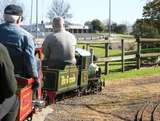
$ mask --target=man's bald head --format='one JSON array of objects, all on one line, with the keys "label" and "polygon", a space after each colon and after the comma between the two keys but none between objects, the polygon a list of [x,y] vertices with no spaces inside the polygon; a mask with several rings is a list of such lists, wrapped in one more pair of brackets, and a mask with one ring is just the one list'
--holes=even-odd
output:
[{"label": "man's bald head", "polygon": [[64,19],[61,17],[55,17],[53,20],[53,28],[55,29],[59,29],[64,27]]}]

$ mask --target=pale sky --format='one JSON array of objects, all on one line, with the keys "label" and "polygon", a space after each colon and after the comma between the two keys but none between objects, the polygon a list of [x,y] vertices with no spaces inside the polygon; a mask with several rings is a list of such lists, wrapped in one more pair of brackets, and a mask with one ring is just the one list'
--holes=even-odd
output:
[{"label": "pale sky", "polygon": [[[70,21],[74,23],[83,24],[87,21],[90,21],[94,19],[98,19],[102,21],[107,20],[109,17],[109,10],[108,8],[109,4],[109,0],[65,0],[65,2],[69,3],[71,7],[70,12],[71,13],[73,14],[73,18]],[[117,23],[133,24],[136,20],[137,18],[141,18],[142,16],[143,7],[145,4],[147,0],[111,0],[111,20]],[[52,0],[38,0],[39,4],[39,22],[42,20],[47,21],[47,13],[49,9],[52,2]],[[25,15],[25,23],[29,23],[30,16],[31,10],[31,0],[23,0]],[[35,23],[36,15],[35,17],[36,9],[35,4],[36,0],[32,0],[34,1],[33,16],[33,23]]]}]

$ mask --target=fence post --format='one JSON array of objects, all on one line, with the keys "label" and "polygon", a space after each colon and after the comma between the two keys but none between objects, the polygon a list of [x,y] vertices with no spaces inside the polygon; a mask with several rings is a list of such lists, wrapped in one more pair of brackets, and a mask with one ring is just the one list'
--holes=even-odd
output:
[{"label": "fence post", "polygon": [[[109,57],[109,43],[105,43],[105,57]],[[105,62],[105,75],[108,74],[109,74],[109,62]]]},{"label": "fence post", "polygon": [[91,62],[92,64],[94,60],[93,57],[94,53],[93,48],[90,49],[91,57]]},{"label": "fence post", "polygon": [[82,49],[85,49],[85,46],[83,44]]},{"label": "fence post", "polygon": [[137,52],[136,56],[137,60],[137,69],[140,69],[141,65],[141,44],[139,36],[137,39],[136,37],[137,47]]},{"label": "fence post", "polygon": [[87,42],[86,46],[86,50],[89,50],[90,43],[89,45]]},{"label": "fence post", "polygon": [[122,72],[126,71],[125,70],[125,61],[124,57],[125,53],[124,48],[124,39],[121,39],[121,49],[122,53],[121,58],[122,68]]}]

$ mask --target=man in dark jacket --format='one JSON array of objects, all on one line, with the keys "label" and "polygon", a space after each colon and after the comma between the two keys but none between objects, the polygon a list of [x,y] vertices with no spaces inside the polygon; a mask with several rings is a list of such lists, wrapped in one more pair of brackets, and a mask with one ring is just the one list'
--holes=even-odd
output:
[{"label": "man in dark jacket", "polygon": [[65,30],[64,21],[65,20],[61,17],[55,17],[52,24],[53,26],[54,33],[49,34],[44,41],[42,47],[43,48],[44,60],[46,60],[47,63],[48,61],[48,66],[52,67],[53,68],[63,69],[66,64],[76,64],[75,53],[75,47],[77,43],[77,41],[74,35],[69,32]]},{"label": "man in dark jacket", "polygon": [[16,95],[17,85],[14,74],[14,68],[11,60],[7,50],[1,43],[0,45],[0,121],[15,121],[16,119],[17,114],[19,105],[18,99]]}]

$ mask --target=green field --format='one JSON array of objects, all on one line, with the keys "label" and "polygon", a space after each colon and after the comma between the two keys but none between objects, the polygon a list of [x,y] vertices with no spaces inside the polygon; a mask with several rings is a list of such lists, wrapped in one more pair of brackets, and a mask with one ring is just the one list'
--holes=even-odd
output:
[{"label": "green field", "polygon": [[142,68],[139,70],[136,69],[124,72],[125,73],[120,72],[112,73],[108,75],[102,75],[102,79],[109,80],[117,80],[127,78],[131,78],[143,76],[150,76],[160,74],[160,67],[149,67],[147,68]]}]

